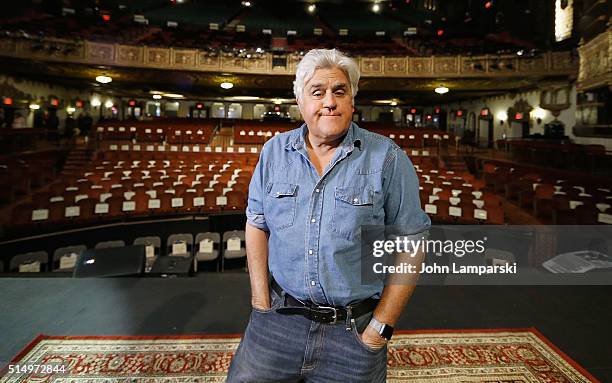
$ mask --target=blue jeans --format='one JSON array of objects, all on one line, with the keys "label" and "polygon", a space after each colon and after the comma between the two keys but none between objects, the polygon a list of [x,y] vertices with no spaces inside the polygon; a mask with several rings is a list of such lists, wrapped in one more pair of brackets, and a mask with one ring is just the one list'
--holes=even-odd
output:
[{"label": "blue jeans", "polygon": [[284,299],[272,291],[272,308],[268,310],[253,309],[246,331],[231,363],[227,379],[227,383],[274,382],[295,382],[299,381],[312,382],[361,382],[368,383],[385,382],[386,376],[387,346],[374,350],[362,342],[360,335],[371,319],[371,313],[355,319],[334,324],[322,324],[307,319],[300,315],[279,315],[275,310],[283,305]]}]

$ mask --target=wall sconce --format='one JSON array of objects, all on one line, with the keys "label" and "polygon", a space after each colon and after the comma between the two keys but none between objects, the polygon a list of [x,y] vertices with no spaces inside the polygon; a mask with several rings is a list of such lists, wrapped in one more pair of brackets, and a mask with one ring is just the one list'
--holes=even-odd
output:
[{"label": "wall sconce", "polygon": [[504,123],[504,121],[506,121],[508,117],[506,112],[504,111],[499,111],[496,116],[499,121],[500,119],[500,124],[503,125]]},{"label": "wall sconce", "polygon": [[546,111],[543,109],[539,107],[535,107],[531,112],[531,116],[536,119],[536,121],[538,125],[542,123],[542,121],[546,115]]}]

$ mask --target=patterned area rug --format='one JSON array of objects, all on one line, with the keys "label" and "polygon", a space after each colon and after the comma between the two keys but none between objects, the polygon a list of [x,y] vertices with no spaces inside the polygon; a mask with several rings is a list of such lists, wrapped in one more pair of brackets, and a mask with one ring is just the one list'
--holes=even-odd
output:
[{"label": "patterned area rug", "polygon": [[[239,336],[95,337],[62,337],[41,335],[22,351],[2,372],[1,382],[68,382],[72,383],[99,382],[117,383],[122,382],[223,382],[233,354],[239,343]],[[391,342],[388,353],[388,382],[443,383],[557,383],[598,382],[595,378],[555,347],[536,330],[528,329],[400,331]],[[56,371],[41,371],[52,366]],[[39,373],[26,371],[37,367]]]}]

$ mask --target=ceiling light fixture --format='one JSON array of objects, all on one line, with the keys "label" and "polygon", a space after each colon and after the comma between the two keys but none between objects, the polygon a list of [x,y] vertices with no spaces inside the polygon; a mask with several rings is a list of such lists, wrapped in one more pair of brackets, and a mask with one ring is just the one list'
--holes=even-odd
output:
[{"label": "ceiling light fixture", "polygon": [[158,94],[155,94],[151,97],[156,100],[162,99],[162,95]]},{"label": "ceiling light fixture", "polygon": [[112,82],[112,78],[108,76],[102,75],[95,77],[95,80],[100,83],[105,84]]},{"label": "ceiling light fixture", "polygon": [[438,94],[444,94],[449,92],[449,88],[444,86],[440,86],[438,87],[437,87],[433,90]]},{"label": "ceiling light fixture", "polygon": [[380,8],[381,9],[379,4],[378,3],[374,3],[372,6],[372,12],[376,13],[380,12]]},{"label": "ceiling light fixture", "polygon": [[241,5],[242,4],[245,7],[251,7],[252,3],[249,1],[242,1]]},{"label": "ceiling light fixture", "polygon": [[220,84],[220,87],[224,89],[229,89],[233,88],[234,84],[230,82],[224,82]]},{"label": "ceiling light fixture", "polygon": [[106,101],[104,106],[107,108],[112,108],[114,104],[113,104],[112,100],[108,100]]},{"label": "ceiling light fixture", "polygon": [[312,4],[308,5],[307,9],[309,13],[313,14],[316,10],[316,6],[315,4]]},{"label": "ceiling light fixture", "polygon": [[251,101],[258,100],[261,98],[257,96],[235,96],[233,97],[232,97],[227,98],[231,101]]},{"label": "ceiling light fixture", "polygon": [[180,99],[184,98],[185,97],[181,94],[165,93],[163,93],[162,96],[169,98]]},{"label": "ceiling light fixture", "polygon": [[40,105],[36,104],[30,104],[29,107],[29,109],[34,110],[38,110],[40,109]]}]

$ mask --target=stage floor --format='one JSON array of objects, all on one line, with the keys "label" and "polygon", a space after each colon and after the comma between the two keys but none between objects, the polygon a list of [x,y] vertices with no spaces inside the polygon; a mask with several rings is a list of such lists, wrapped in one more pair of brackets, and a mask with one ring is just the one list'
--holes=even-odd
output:
[{"label": "stage floor", "polygon": [[[0,365],[5,365],[20,350],[39,334],[58,335],[162,335],[185,334],[222,334],[241,333],[246,325],[250,311],[249,275],[242,273],[200,273],[196,278],[157,279],[153,278],[122,279],[18,278],[0,278]],[[535,327],[554,344],[602,382],[612,381],[612,349],[609,344],[612,339],[612,286],[418,286],[397,328],[402,329],[473,329],[525,327]]]}]

